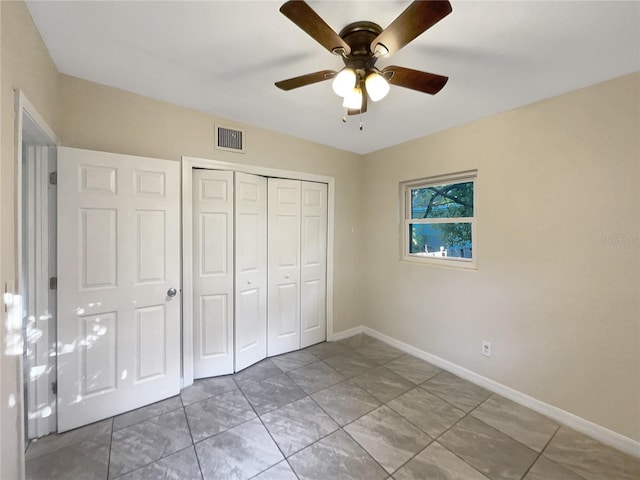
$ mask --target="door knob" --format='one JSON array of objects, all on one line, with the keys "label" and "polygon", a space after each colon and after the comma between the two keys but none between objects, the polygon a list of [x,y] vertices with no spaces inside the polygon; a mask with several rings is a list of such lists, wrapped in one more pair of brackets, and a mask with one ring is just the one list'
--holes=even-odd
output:
[{"label": "door knob", "polygon": [[167,292],[167,296],[170,297],[175,297],[177,293],[177,290],[174,288],[170,288]]},{"label": "door knob", "polygon": [[251,285],[251,281],[247,281],[247,284],[250,285]]},{"label": "door knob", "polygon": [[285,276],[286,279],[289,279],[290,277],[289,273],[288,275],[287,273]]}]

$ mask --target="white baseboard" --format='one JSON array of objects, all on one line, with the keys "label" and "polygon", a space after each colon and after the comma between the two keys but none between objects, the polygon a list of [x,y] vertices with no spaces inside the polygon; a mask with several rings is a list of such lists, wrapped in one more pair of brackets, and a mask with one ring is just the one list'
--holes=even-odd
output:
[{"label": "white baseboard", "polygon": [[355,327],[332,334],[332,338],[331,341],[338,341],[365,332],[365,327],[361,325],[356,327]]},{"label": "white baseboard", "polygon": [[364,333],[414,356],[422,359],[440,368],[476,384],[550,418],[575,430],[591,437],[609,446],[640,459],[640,442],[632,439],[559,408],[541,401],[474,372],[442,358],[429,353],[365,326],[359,326],[334,334],[334,340],[340,340],[360,333]]}]

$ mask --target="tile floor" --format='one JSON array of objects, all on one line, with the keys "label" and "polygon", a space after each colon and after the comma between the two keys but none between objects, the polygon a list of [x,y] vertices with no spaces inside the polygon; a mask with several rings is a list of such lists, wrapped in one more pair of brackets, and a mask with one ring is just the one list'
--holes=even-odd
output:
[{"label": "tile floor", "polygon": [[52,435],[31,443],[27,451],[27,479],[213,480],[240,479],[278,480],[299,479],[395,479],[484,480],[488,479],[561,480],[639,480],[640,460],[617,451],[538,414],[372,338],[360,335],[339,342],[319,344],[304,350],[268,359],[235,375],[200,380],[176,397],[60,435]]}]

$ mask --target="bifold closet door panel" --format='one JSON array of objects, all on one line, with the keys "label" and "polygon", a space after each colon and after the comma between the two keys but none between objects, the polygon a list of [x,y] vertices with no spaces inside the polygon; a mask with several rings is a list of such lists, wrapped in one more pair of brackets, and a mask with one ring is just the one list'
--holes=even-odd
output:
[{"label": "bifold closet door panel", "polygon": [[235,225],[236,258],[235,263],[236,281],[235,364],[235,371],[241,370],[266,357],[267,353],[267,178],[259,176],[236,172],[235,176],[236,194]]},{"label": "bifold closet door panel", "polygon": [[299,349],[300,345],[300,257],[301,181],[272,178],[268,178],[268,259],[269,269],[268,334],[268,355],[272,356]]},{"label": "bifold closet door panel", "polygon": [[327,184],[311,182],[302,182],[301,211],[301,280],[300,284],[301,292],[301,349],[326,340],[326,281],[327,237]]},{"label": "bifold closet door panel", "polygon": [[234,367],[233,334],[234,302],[234,287],[233,262],[234,258],[233,237],[234,224],[233,172],[212,170],[193,169],[193,327],[194,379],[233,373]]}]

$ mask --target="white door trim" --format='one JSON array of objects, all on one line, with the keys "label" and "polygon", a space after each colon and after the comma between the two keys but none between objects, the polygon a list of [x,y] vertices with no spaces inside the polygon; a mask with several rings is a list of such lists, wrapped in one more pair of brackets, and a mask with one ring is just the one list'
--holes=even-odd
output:
[{"label": "white door trim", "polygon": [[[19,299],[24,299],[26,294],[24,282],[27,267],[23,258],[23,178],[23,170],[22,166],[23,152],[22,146],[23,142],[44,147],[55,147],[57,143],[57,137],[41,115],[21,90],[14,90],[15,115],[15,133],[14,144],[15,166],[15,220],[16,282],[15,289]],[[28,383],[29,395],[33,397],[50,392],[50,401],[53,408],[50,416],[39,416],[32,421],[31,425],[39,437],[56,430],[55,397],[50,391],[49,387],[56,377],[56,371],[53,369],[47,373],[40,375],[37,381]],[[24,445],[26,434],[22,420],[28,407],[25,403],[24,392],[24,367],[21,353],[19,359],[19,377],[18,394],[23,400],[18,402],[20,418],[18,442],[20,446]],[[22,331],[22,308],[19,308],[8,326],[12,337],[15,341],[13,346],[21,351],[24,343]],[[43,322],[39,325],[42,332],[42,339],[49,339],[49,322]],[[49,224],[48,211],[41,212],[43,224]],[[19,447],[20,464],[24,463],[24,449]],[[30,130],[23,136],[25,127]],[[56,232],[50,232],[53,236]]]},{"label": "white door trim", "polygon": [[326,183],[328,188],[327,289],[327,340],[333,340],[333,276],[334,230],[335,177],[281,169],[183,156],[182,162],[182,240],[183,254],[182,263],[183,267],[182,340],[183,353],[182,360],[182,387],[193,384],[193,331],[192,326],[193,302],[192,298],[193,292],[192,261],[193,263],[192,240],[192,168],[200,168],[230,170],[268,177],[275,177]]}]

